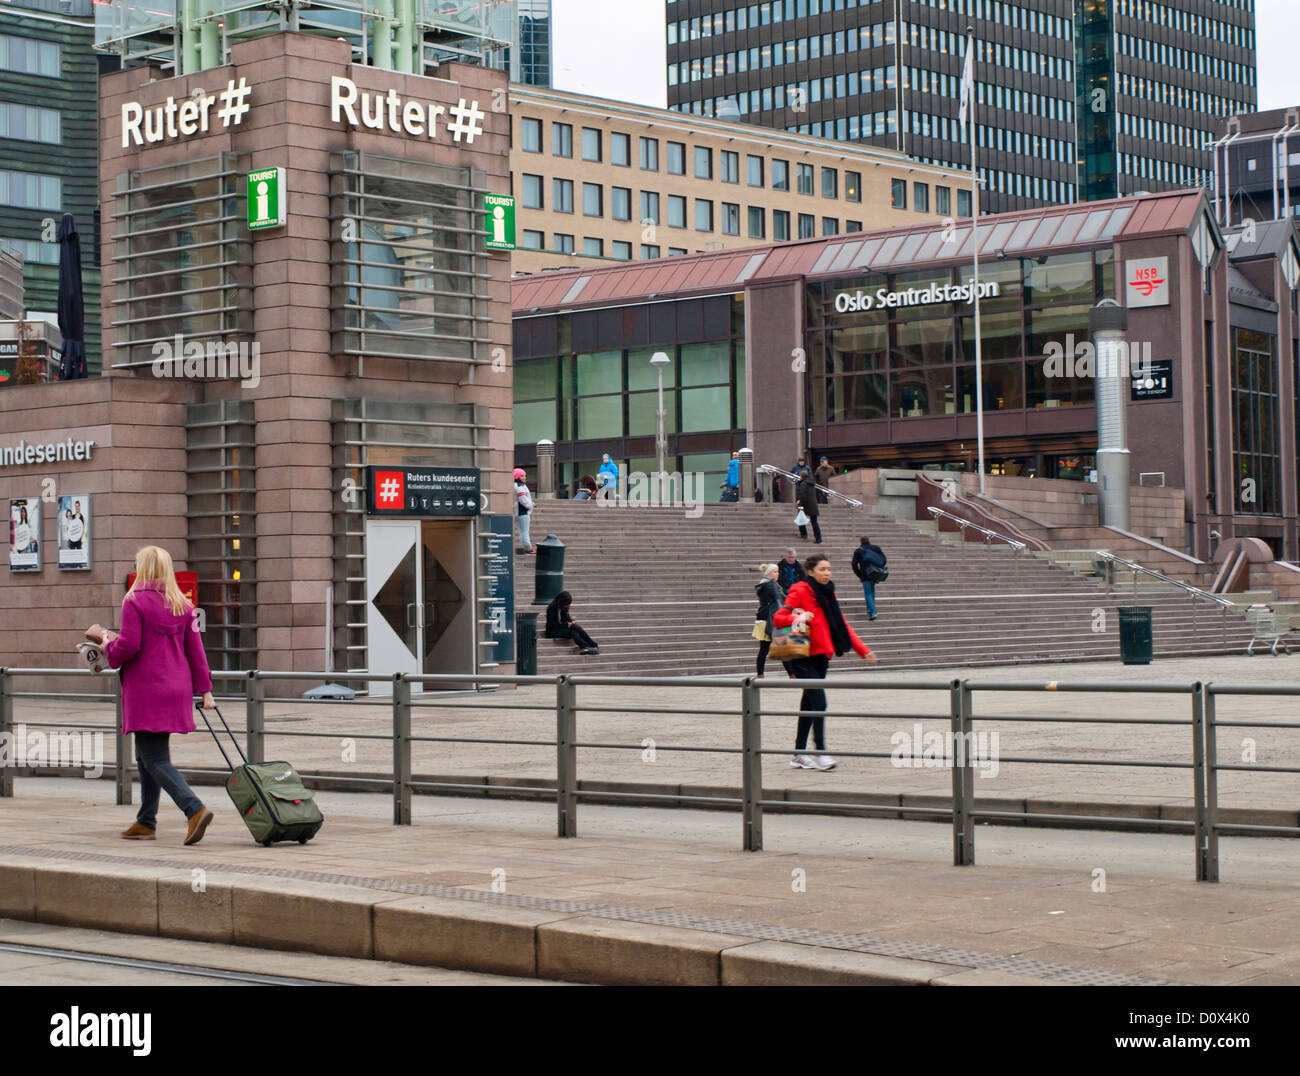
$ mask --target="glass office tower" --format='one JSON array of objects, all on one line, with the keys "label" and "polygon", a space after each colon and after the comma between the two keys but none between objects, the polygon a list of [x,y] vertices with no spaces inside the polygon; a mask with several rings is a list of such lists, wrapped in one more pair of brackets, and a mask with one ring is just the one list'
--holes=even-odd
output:
[{"label": "glass office tower", "polygon": [[743,118],[758,124],[848,141],[869,141],[945,166],[969,164],[970,149],[958,125],[959,92],[969,24],[977,36],[977,144],[988,212],[1209,184],[1214,119],[1256,109],[1254,0],[796,0],[667,0],[667,91],[670,108],[712,116],[723,101],[735,101]]},{"label": "glass office tower", "polygon": [[15,0],[0,7],[0,169],[0,245],[23,257],[24,311],[53,316],[57,310],[59,254],[55,231],[62,213],[74,214],[80,235],[85,306],[85,341],[89,366],[94,373],[100,367],[100,332],[97,162],[98,138],[98,75],[90,0]]}]

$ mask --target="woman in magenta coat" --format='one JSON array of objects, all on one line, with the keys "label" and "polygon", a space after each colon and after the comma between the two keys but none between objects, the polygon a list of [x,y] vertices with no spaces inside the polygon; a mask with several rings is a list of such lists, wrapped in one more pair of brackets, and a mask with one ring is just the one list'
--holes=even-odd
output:
[{"label": "woman in magenta coat", "polygon": [[[831,577],[831,564],[824,555],[815,554],[805,560],[806,580],[794,583],[786,596],[784,607],[773,613],[773,624],[777,627],[789,627],[794,624],[806,625],[809,636],[809,656],[786,663],[787,668],[799,679],[825,680],[831,658],[852,650],[869,663],[877,663],[876,655],[861,641],[843,616]],[[836,760],[825,753],[824,715],[827,705],[825,690],[808,688],[802,692],[795,750],[790,766],[795,768],[829,770],[836,766]],[[816,759],[805,753],[810,729],[813,733],[817,752]]]},{"label": "woman in magenta coat", "polygon": [[213,817],[170,761],[169,735],[194,731],[193,696],[202,693],[204,709],[214,708],[210,671],[202,645],[197,614],[178,586],[170,555],[161,547],[147,546],[136,554],[136,580],[122,602],[120,634],[93,625],[85,635],[102,643],[109,666],[120,670],[124,733],[133,733],[142,794],[136,822],[121,834],[128,839],[154,840],[160,791],[165,790],[190,821],[184,844],[197,844]]}]

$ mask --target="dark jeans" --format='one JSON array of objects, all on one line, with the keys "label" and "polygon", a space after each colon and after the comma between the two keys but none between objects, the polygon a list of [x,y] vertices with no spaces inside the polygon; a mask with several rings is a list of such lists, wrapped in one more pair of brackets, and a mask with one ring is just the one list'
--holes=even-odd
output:
[{"label": "dark jeans", "polygon": [[[818,516],[811,516],[810,521],[814,533],[815,541],[821,543],[822,537]],[[799,526],[800,538],[807,539],[807,530],[806,526]]]},{"label": "dark jeans", "polygon": [[572,639],[579,648],[596,648],[598,644],[580,627],[566,627],[559,628],[554,638],[561,638]]},{"label": "dark jeans", "polygon": [[[802,693],[799,707],[800,711],[819,711],[813,714],[807,714],[799,717],[795,750],[801,753],[805,750],[811,729],[817,751],[825,752],[824,715],[827,705],[825,691],[821,689],[805,689]],[[798,679],[824,679],[829,668],[829,655],[813,655],[787,663],[787,667]]]},{"label": "dark jeans", "polygon": [[137,815],[137,822],[155,829],[160,792],[164,789],[188,819],[202,809],[203,805],[169,759],[169,733],[137,731],[134,735],[136,756],[141,786],[141,805]]},{"label": "dark jeans", "polygon": [[766,662],[771,645],[771,638],[767,640],[761,641],[757,657],[756,666],[756,671],[757,675],[764,675]]}]

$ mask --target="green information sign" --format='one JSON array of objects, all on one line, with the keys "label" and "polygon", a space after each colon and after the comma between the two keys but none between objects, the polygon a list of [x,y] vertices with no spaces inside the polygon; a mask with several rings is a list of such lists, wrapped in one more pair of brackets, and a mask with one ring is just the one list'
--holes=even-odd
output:
[{"label": "green information sign", "polygon": [[516,249],[515,236],[515,200],[513,196],[485,195],[484,206],[486,221],[485,227],[486,233],[485,245],[487,249],[510,251]]},{"label": "green information sign", "polygon": [[279,167],[248,172],[247,177],[247,217],[249,230],[254,230],[284,226],[286,222],[287,206],[286,173],[284,168]]}]

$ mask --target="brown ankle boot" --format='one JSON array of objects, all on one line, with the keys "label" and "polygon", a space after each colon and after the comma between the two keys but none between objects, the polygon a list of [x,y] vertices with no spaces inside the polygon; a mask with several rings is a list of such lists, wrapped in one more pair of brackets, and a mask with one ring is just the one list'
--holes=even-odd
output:
[{"label": "brown ankle boot", "polygon": [[202,838],[206,829],[213,818],[213,812],[209,809],[204,807],[189,819],[189,826],[184,845],[190,845],[198,843]]},{"label": "brown ankle boot", "polygon": [[121,832],[121,836],[126,839],[145,840],[154,840],[156,836],[155,829],[146,826],[138,822],[133,822],[130,827]]}]

